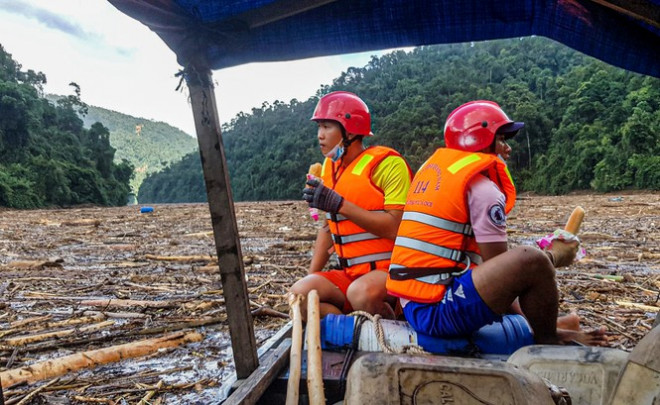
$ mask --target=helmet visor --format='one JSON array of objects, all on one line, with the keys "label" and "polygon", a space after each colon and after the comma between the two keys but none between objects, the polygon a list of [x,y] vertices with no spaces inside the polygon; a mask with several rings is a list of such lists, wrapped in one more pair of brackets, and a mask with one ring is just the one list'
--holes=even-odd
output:
[{"label": "helmet visor", "polygon": [[505,134],[505,139],[509,139],[515,136],[518,132],[518,131],[524,127],[524,122],[510,122],[499,127],[496,132],[498,134]]}]

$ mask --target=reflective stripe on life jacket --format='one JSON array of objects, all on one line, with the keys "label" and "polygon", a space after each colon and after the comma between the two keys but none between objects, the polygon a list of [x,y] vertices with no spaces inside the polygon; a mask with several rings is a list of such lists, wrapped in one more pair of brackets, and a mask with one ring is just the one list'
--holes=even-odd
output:
[{"label": "reflective stripe on life jacket", "polygon": [[[386,147],[374,146],[366,149],[345,168],[341,170],[341,161],[333,162],[329,159],[325,159],[321,176],[325,186],[333,189],[347,200],[369,211],[384,211],[384,192],[372,182],[373,171],[387,156],[401,156],[398,152]],[[335,250],[339,258],[339,264],[351,277],[357,277],[377,268],[384,269],[388,268],[394,241],[377,236],[365,230],[342,215],[326,213],[327,218]]]},{"label": "reflective stripe on life jacket", "polygon": [[435,152],[416,174],[407,197],[407,202],[393,251],[387,287],[390,294],[418,302],[433,303],[441,300],[452,277],[460,275],[480,262],[480,252],[471,228],[467,195],[469,183],[480,173],[490,178],[506,196],[505,212],[509,213],[515,203],[515,189],[505,163],[494,155],[440,148]]}]

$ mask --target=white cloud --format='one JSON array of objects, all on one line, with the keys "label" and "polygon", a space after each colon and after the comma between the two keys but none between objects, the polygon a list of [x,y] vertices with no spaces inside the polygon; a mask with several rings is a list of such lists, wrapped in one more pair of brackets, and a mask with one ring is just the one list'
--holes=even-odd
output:
[{"label": "white cloud", "polygon": [[[72,94],[69,82],[75,82],[81,86],[83,102],[140,117],[166,122],[194,135],[194,121],[186,92],[175,92],[179,79],[174,76],[180,68],[172,51],[148,28],[120,12],[106,1],[72,0],[1,0],[0,5],[0,43],[25,70],[31,69],[45,73],[48,81],[44,91],[56,94]],[[299,61],[242,65],[214,72],[217,103],[221,122],[227,122],[241,111],[250,112],[253,107],[260,107],[263,101],[271,103],[276,100],[287,102],[294,98],[302,101],[313,95],[321,85],[328,84],[350,66],[365,66],[371,55],[383,52],[368,52],[360,54],[308,59]]]}]

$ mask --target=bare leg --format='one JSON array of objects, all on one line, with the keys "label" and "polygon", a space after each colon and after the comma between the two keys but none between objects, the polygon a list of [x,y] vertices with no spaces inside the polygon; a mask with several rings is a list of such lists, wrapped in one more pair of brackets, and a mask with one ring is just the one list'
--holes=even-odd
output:
[{"label": "bare leg", "polygon": [[372,271],[355,280],[349,287],[347,291],[347,298],[354,310],[361,310],[373,314],[380,314],[383,318],[390,319],[394,319],[394,312],[392,307],[386,302],[387,296],[385,285],[387,277],[387,273],[383,271]]},{"label": "bare leg", "polygon": [[343,308],[345,300],[346,299],[340,289],[326,278],[314,274],[310,274],[299,280],[289,289],[291,293],[304,296],[301,302],[301,309],[302,319],[306,322],[306,311],[307,307],[306,300],[307,294],[312,290],[317,290],[319,296],[320,304],[319,309],[321,318],[330,313],[337,314],[342,314],[341,308]]},{"label": "bare leg", "polygon": [[499,255],[485,262],[474,271],[472,277],[476,289],[486,304],[495,312],[501,314],[506,313],[518,297],[520,306],[534,332],[536,342],[543,344],[555,344],[560,343],[557,333],[558,299],[558,292],[555,279],[555,270],[545,253],[535,248],[527,246],[521,246]]}]

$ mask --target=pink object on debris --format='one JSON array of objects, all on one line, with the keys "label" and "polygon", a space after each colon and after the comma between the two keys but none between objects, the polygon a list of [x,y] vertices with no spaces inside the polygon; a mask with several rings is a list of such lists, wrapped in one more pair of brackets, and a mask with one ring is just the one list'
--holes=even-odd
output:
[{"label": "pink object on debris", "polygon": [[[571,242],[575,241],[580,242],[578,237],[571,233],[561,229],[557,229],[552,233],[545,236],[535,241],[540,249],[545,250],[551,247],[554,240],[559,240],[567,242]],[[586,251],[584,248],[580,247],[576,255],[575,261],[579,260],[586,256]]]}]

